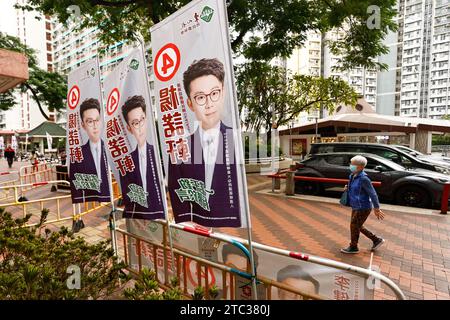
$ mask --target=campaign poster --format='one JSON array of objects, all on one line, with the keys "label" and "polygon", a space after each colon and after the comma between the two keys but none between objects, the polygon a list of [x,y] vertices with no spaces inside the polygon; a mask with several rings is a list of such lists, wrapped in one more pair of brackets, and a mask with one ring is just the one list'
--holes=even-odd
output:
[{"label": "campaign poster", "polygon": [[[278,283],[291,289],[333,300],[371,300],[375,297],[371,280],[362,275],[285,256],[259,249],[254,249],[254,258],[258,276]],[[246,272],[251,273],[249,260],[239,248],[231,244],[172,228],[172,235],[174,247],[190,254]],[[207,279],[209,287],[216,285],[219,289],[219,298],[225,298],[230,299],[232,287],[234,299],[247,300],[252,300],[252,285],[248,279],[235,275],[232,279],[229,274],[224,278],[220,270],[208,266],[206,275],[203,266],[199,275],[196,261],[187,258],[185,267],[186,273],[180,272],[180,283],[186,283],[191,294],[198,285],[204,286]],[[129,232],[156,244],[163,244],[163,227],[161,223],[144,221],[129,221],[127,228]],[[157,248],[157,257],[154,257],[153,247],[147,243],[141,242],[141,264],[153,270],[156,263],[158,270],[158,280],[164,284],[164,274],[165,262],[163,249]],[[280,300],[302,300],[302,295],[278,287],[274,284],[271,290],[271,299]],[[138,254],[135,240],[128,242],[128,260],[133,268],[138,269]],[[257,285],[258,299],[268,299],[268,293],[263,283]],[[169,277],[176,275],[169,251],[167,255],[167,265]],[[234,238],[243,243],[244,239]]]},{"label": "campaign poster", "polygon": [[158,162],[160,158],[157,152],[157,144],[154,119],[149,92],[143,51],[141,47],[137,47],[104,79],[104,87],[106,102],[106,125],[103,132],[103,136],[106,142],[106,150],[110,165],[116,180],[120,181],[120,185],[124,207],[123,217],[141,219],[156,219],[165,218],[165,214],[163,198],[165,194],[161,192],[162,178],[161,167]]},{"label": "campaign poster", "polygon": [[68,79],[67,114],[66,147],[66,154],[69,155],[68,167],[72,201],[74,203],[79,203],[95,201],[100,202],[110,202],[109,175],[105,147],[105,142],[101,135],[104,126],[104,122],[100,83],[98,60],[92,59],[70,73]]},{"label": "campaign poster", "polygon": [[171,204],[176,223],[192,222],[209,227],[246,227],[246,205],[244,197],[246,177],[244,173],[240,124],[233,83],[232,63],[230,56],[229,34],[224,1],[212,0],[201,0],[192,2],[151,28],[154,84],[161,146]]}]

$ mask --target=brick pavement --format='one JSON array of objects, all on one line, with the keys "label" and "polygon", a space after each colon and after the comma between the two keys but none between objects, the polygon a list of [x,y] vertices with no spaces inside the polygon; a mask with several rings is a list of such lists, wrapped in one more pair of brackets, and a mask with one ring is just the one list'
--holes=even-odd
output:
[{"label": "brick pavement", "polygon": [[[296,197],[287,197],[282,194],[271,195],[269,178],[257,175],[248,175],[249,195],[254,241],[294,251],[298,251],[367,268],[370,262],[370,253],[371,241],[361,234],[360,241],[360,253],[356,255],[347,255],[340,253],[339,249],[349,244],[349,231],[350,213],[349,209],[333,203],[326,203],[300,199]],[[409,299],[450,299],[450,217],[446,215],[407,213],[384,210],[388,216],[381,222],[371,215],[366,223],[367,228],[386,239],[386,243],[374,254],[373,265],[380,267],[380,271],[399,285]],[[393,294],[383,286],[381,290],[376,290],[375,299],[393,299]],[[223,228],[219,231],[246,238],[245,231],[236,229]],[[264,179],[269,180],[267,184],[263,185]]]},{"label": "brick pavement", "polygon": [[[337,204],[320,202],[289,197],[279,194],[269,194],[268,189],[271,183],[267,177],[251,173],[248,177],[249,195],[254,241],[277,247],[319,256],[367,268],[370,260],[370,241],[362,235],[360,239],[360,253],[356,255],[344,255],[338,251],[349,243],[349,210]],[[409,299],[450,299],[450,217],[446,215],[430,214],[404,213],[384,210],[387,214],[385,221],[378,221],[371,215],[366,223],[367,228],[386,239],[386,243],[374,254],[373,265],[380,267],[381,273],[387,276],[399,285]],[[110,208],[106,207],[84,216],[85,228],[78,233],[92,243],[110,237],[107,218]],[[381,290],[376,290],[374,299],[394,299],[393,294],[383,286]],[[218,231],[245,238],[245,231],[240,229],[223,228]],[[70,228],[72,221],[51,225],[52,229],[65,225]],[[5,170],[6,161],[0,160],[0,171]],[[66,203],[66,211],[72,205]]]}]

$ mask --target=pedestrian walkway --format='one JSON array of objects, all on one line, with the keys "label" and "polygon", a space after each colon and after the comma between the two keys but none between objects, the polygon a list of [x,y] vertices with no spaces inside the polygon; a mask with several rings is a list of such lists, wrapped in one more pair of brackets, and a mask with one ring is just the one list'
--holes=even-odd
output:
[{"label": "pedestrian walkway", "polygon": [[[350,220],[350,210],[335,203],[324,203],[279,195],[269,195],[268,189],[271,185],[270,179],[257,175],[248,175],[250,205],[253,228],[253,241],[291,250],[303,252],[367,268],[370,262],[370,253],[371,241],[361,235],[360,240],[360,253],[356,255],[347,255],[340,253],[340,249],[348,245],[350,234],[349,226]],[[373,265],[379,267],[382,274],[386,275],[399,285],[409,299],[450,299],[450,216],[437,214],[427,215],[397,212],[384,210],[387,216],[382,222],[371,215],[366,223],[367,228],[386,239],[386,243],[374,254]],[[391,292],[383,289],[375,292],[375,299],[395,299]],[[244,230],[223,228],[219,232],[225,232],[235,236],[246,237]],[[264,186],[264,178],[268,182]]]}]

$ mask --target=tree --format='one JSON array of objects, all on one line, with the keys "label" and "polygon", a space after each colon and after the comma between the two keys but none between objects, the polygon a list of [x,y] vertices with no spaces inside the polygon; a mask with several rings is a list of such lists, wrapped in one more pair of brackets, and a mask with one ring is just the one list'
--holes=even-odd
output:
[{"label": "tree", "polygon": [[47,105],[50,111],[63,109],[65,105],[64,101],[67,93],[67,86],[65,77],[57,73],[45,71],[38,66],[38,62],[36,56],[36,51],[24,44],[17,38],[0,32],[0,48],[23,53],[27,56],[28,60],[29,76],[29,80],[21,84],[18,88],[10,90],[5,93],[0,94],[0,110],[8,110],[17,103],[14,97],[14,92],[18,91],[23,93],[29,91],[38,105],[41,114],[48,120],[49,118],[45,113],[41,104]]},{"label": "tree", "polygon": [[355,104],[358,96],[354,89],[341,79],[317,77],[302,75],[292,75],[284,69],[265,62],[251,62],[240,65],[237,69],[237,93],[241,115],[245,113],[244,124],[246,128],[257,133],[264,129],[268,132],[273,128],[288,124],[293,120],[303,111],[323,108],[332,112],[338,104]]},{"label": "tree", "polygon": [[[228,0],[228,17],[231,29],[231,43],[234,53],[250,60],[269,60],[276,57],[289,57],[294,48],[302,45],[307,37],[307,31],[312,30],[326,32],[335,29],[346,29],[345,38],[329,42],[333,52],[342,56],[342,68],[348,68],[356,66],[386,68],[386,65],[374,61],[376,57],[389,51],[381,42],[390,30],[396,30],[396,25],[394,21],[396,0],[348,0],[344,1],[332,0]],[[73,15],[70,9],[79,8],[80,16],[75,18],[78,22],[79,29],[88,28],[98,28],[100,40],[106,45],[125,40],[135,41],[141,33],[146,42],[150,41],[149,28],[191,1],[185,0],[28,0],[27,4],[15,6],[27,10],[36,10],[44,14],[57,17],[59,21],[67,26]]]}]

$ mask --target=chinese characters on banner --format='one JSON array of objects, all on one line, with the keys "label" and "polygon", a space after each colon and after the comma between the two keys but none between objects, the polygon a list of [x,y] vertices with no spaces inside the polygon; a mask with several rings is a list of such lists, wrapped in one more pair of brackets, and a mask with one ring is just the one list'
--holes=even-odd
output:
[{"label": "chinese characters on banner", "polygon": [[241,145],[238,110],[233,98],[232,74],[224,2],[217,0],[199,0],[190,3],[160,23],[151,28],[156,107],[159,121],[159,130],[163,159],[167,174],[169,194],[176,223],[191,221],[209,227],[246,227],[244,193],[243,183],[245,176],[240,167],[243,157],[237,147]]},{"label": "chinese characters on banner", "polygon": [[152,219],[165,218],[165,213],[161,190],[161,181],[162,173],[158,171],[156,145],[157,141],[152,129],[155,124],[148,92],[142,48],[136,48],[106,78],[104,84],[106,103],[106,127],[103,132],[108,158],[115,177],[120,183],[124,206],[124,217],[129,218]]},{"label": "chinese characters on banner", "polygon": [[[258,275],[267,279],[281,283],[296,290],[309,294],[317,295],[334,300],[374,300],[374,290],[367,283],[368,279],[363,275],[316,264],[258,249],[255,249],[254,257]],[[181,230],[172,229],[173,243],[175,248],[189,252],[207,260],[224,264],[243,271],[249,273],[248,259],[239,248],[231,244],[218,241]],[[207,267],[208,275],[202,267],[200,277],[203,284],[208,281],[209,286],[215,285],[220,288],[218,298],[223,298],[225,293],[222,289],[225,280],[227,289],[226,295],[229,299],[233,286],[236,299],[251,300],[251,288],[248,280],[237,275],[231,279],[228,275],[224,278],[221,270],[211,267]],[[150,240],[155,243],[163,244],[163,225],[151,221],[133,220],[127,222],[127,230],[133,234]],[[154,262],[154,252],[141,243],[141,257],[138,258],[135,241],[128,243],[128,260],[131,266],[137,269],[140,262],[143,266],[152,267]],[[188,292],[192,293],[198,285],[198,267],[195,261],[186,258],[186,281]],[[272,299],[285,300],[300,300],[302,296],[293,292],[273,286],[271,292]],[[267,298],[267,288],[262,284],[258,284],[258,298],[263,299]],[[162,252],[157,251],[157,258],[158,268],[163,269],[164,265],[164,260]],[[165,282],[165,276],[163,272],[158,272],[158,281]],[[237,238],[242,244],[246,240]],[[167,264],[171,263],[169,255]],[[180,279],[182,284],[184,279]],[[232,286],[230,281],[234,281]]]},{"label": "chinese characters on banner", "polygon": [[89,201],[110,202],[109,178],[106,154],[105,151],[105,142],[101,139],[101,134],[103,126],[103,116],[98,61],[95,58],[69,74],[68,79],[67,114],[66,152],[68,156],[68,162],[69,178],[71,187],[72,203],[80,203]]}]

